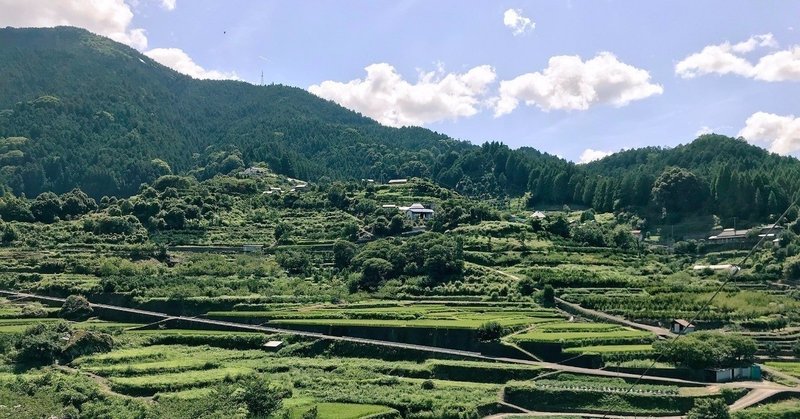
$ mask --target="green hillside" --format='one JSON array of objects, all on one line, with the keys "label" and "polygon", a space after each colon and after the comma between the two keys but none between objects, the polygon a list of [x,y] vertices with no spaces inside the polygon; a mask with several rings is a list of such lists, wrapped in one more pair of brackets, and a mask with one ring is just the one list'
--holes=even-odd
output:
[{"label": "green hillside", "polygon": [[[475,146],[420,127],[390,128],[298,88],[276,85],[256,86],[242,82],[195,80],[162,66],[133,49],[81,29],[62,27],[51,29],[0,29],[0,179],[14,194],[32,197],[46,191],[62,193],[78,187],[93,197],[134,195],[142,183],[150,183],[163,174],[193,174],[199,181],[262,163],[278,174],[312,181],[372,178],[380,181],[400,177],[425,177],[465,195],[485,199],[526,196],[522,202],[529,208],[572,206],[592,207],[599,212],[632,212],[652,220],[665,214],[680,217],[691,213],[719,215],[723,219],[765,220],[785,207],[799,186],[800,166],[795,158],[776,156],[739,139],[707,134],[688,144],[669,149],[654,147],[624,151],[587,165],[577,165],[528,147],[512,150],[498,141]],[[664,174],[673,166],[685,169]]]}]

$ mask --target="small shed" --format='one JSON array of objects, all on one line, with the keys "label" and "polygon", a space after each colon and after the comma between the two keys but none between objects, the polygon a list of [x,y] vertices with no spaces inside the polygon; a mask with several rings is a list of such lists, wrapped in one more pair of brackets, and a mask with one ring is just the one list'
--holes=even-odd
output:
[{"label": "small shed", "polygon": [[635,229],[637,230],[631,230],[630,233],[634,238],[634,239],[638,241],[642,241],[644,238],[644,236],[641,230]]},{"label": "small shed", "polygon": [[283,341],[275,340],[270,340],[262,345],[262,347],[266,350],[274,351],[279,349],[283,346],[284,342]]},{"label": "small shed", "polygon": [[695,331],[695,325],[690,323],[686,320],[682,319],[675,319],[671,321],[671,326],[670,330],[674,333],[679,334],[687,334]]},{"label": "small shed", "polygon": [[405,179],[392,179],[388,181],[388,184],[391,185],[396,185],[405,184],[409,181],[408,180],[404,178]]},{"label": "small shed", "polygon": [[242,251],[246,253],[262,253],[263,249],[263,245],[257,244],[244,244],[242,247]]}]

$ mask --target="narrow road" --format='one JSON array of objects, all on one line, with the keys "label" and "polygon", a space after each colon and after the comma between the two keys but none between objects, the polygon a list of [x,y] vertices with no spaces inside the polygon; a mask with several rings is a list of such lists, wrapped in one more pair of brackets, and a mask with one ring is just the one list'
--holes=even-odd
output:
[{"label": "narrow road", "polygon": [[772,389],[753,389],[744,396],[729,406],[729,411],[736,411],[744,409],[763,401],[781,392],[780,390]]}]

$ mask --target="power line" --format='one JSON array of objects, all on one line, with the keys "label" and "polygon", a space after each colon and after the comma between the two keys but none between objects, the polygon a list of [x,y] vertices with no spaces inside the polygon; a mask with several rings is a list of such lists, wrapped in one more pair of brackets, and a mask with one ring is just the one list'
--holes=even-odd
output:
[{"label": "power line", "polygon": [[[716,290],[692,318],[688,323],[693,325],[699,317],[710,305],[716,297],[735,277],[741,270],[741,268],[770,235],[775,228],[786,216],[789,212],[796,204],[800,196],[796,196],[794,200],[774,223],[770,227],[766,232],[762,234],[759,240],[742,259],[739,264],[733,266],[727,278]],[[640,375],[622,395],[627,395],[636,387],[643,378],[658,362],[662,357],[664,353],[660,353],[653,361]],[[675,336],[670,343],[670,345],[686,334],[684,331]],[[611,412],[610,408],[603,414],[602,419],[605,419]]]}]

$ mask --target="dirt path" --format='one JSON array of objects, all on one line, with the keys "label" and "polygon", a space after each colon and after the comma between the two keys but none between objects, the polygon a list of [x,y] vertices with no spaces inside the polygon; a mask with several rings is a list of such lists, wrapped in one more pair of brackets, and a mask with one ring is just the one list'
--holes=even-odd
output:
[{"label": "dirt path", "polygon": [[55,368],[67,374],[80,375],[86,376],[96,383],[102,392],[114,396],[126,398],[132,398],[149,401],[153,401],[153,397],[135,397],[116,392],[112,388],[108,380],[101,376],[64,365],[54,365]]}]

